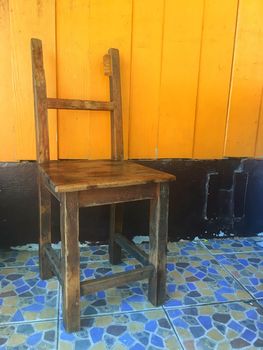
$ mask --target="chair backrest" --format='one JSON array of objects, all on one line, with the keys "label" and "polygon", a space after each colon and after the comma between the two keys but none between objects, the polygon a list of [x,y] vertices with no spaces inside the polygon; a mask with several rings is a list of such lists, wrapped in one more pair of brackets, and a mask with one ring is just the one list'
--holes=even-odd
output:
[{"label": "chair backrest", "polygon": [[31,39],[32,68],[33,78],[34,97],[35,119],[36,134],[37,154],[37,160],[40,164],[50,159],[49,146],[48,123],[48,109],[60,109],[83,110],[109,111],[111,116],[111,158],[114,160],[123,160],[123,137],[122,114],[120,72],[119,53],[118,49],[110,48],[107,53],[103,58],[105,75],[109,76],[110,94],[110,101],[105,102],[99,101],[66,99],[48,98],[46,91],[46,84],[43,60],[42,43],[40,39]]}]

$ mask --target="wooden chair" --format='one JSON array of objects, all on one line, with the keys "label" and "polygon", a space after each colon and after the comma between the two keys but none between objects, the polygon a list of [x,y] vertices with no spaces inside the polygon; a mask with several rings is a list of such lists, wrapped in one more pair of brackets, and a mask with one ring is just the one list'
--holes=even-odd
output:
[{"label": "wooden chair", "polygon": [[[46,84],[43,64],[42,43],[37,39],[31,39],[36,134],[37,156],[39,175],[39,194],[40,238],[39,242],[40,274],[42,279],[47,279],[55,275],[58,279],[62,286],[63,300],[63,316],[65,328],[69,332],[80,330],[80,296],[142,279],[149,279],[148,298],[154,306],[160,305],[164,302],[166,294],[166,252],[169,181],[174,180],[174,176],[123,159],[123,136],[119,57],[119,50],[111,48],[104,57],[105,74],[109,76],[110,88],[110,102],[48,98],[46,94]],[[111,160],[63,160],[51,161],[49,154],[49,143],[47,109],[65,109],[109,111],[111,118]],[[121,262],[121,248],[125,249],[136,258],[143,266],[127,272],[118,273],[111,276],[80,282],[79,223],[79,208],[110,204],[110,219],[109,254],[111,264],[117,264]],[[150,201],[150,233],[149,256],[141,251],[121,234],[122,226],[121,203],[146,199]],[[60,202],[60,226],[62,247],[60,256],[51,248],[51,194]]]}]

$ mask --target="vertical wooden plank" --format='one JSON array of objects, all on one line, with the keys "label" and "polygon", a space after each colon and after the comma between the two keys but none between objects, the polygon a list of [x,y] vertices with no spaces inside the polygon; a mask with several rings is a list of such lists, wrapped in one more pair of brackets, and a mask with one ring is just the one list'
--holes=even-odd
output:
[{"label": "vertical wooden plank", "polygon": [[220,0],[206,0],[205,5],[200,67],[195,128],[195,133],[193,153],[193,158],[222,158],[224,147],[224,140],[229,91],[235,35],[238,0],[231,0],[223,2]]},{"label": "vertical wooden plank", "polygon": [[263,79],[263,4],[262,0],[240,0],[237,28],[237,32],[232,81],[230,100],[230,104],[228,114],[228,121],[225,139],[225,156],[255,156],[255,142],[258,126],[261,95]]},{"label": "vertical wooden plank", "polygon": [[132,47],[131,87],[130,112],[129,137],[129,158],[156,158],[156,152],[158,128],[159,100],[159,93],[161,64],[162,44],[164,0],[153,1],[149,0],[142,1],[138,0],[134,0],[133,5]]},{"label": "vertical wooden plank", "polygon": [[169,183],[162,183],[157,185],[157,198],[150,201],[150,234],[149,257],[149,261],[155,268],[153,274],[149,280],[148,297],[153,305],[158,306],[164,303],[166,295],[166,252],[167,242],[169,198]]},{"label": "vertical wooden plank", "polygon": [[[32,71],[30,52],[30,39],[33,37],[42,39],[43,43],[44,58],[46,74],[48,95],[52,97],[56,97],[56,68],[55,45],[55,2],[52,0],[39,0],[41,1],[31,0],[23,1],[9,0],[10,8],[11,48],[12,76],[12,88],[13,100],[15,111],[16,129],[17,159],[36,159],[35,146],[35,136],[33,108]],[[50,141],[51,145],[51,154],[52,158],[56,158],[56,129],[57,125],[56,120],[56,111],[50,111],[49,116]]]},{"label": "vertical wooden plank", "polygon": [[79,218],[78,195],[77,191],[70,193],[63,193],[61,197],[60,216],[61,242],[62,243],[61,260],[63,284],[62,288],[63,298],[63,317],[65,329],[69,332],[78,331],[80,327],[80,270],[79,235]]},{"label": "vertical wooden plank", "polygon": [[44,251],[44,246],[47,244],[51,244],[51,196],[49,192],[46,188],[43,182],[41,175],[39,173],[38,178],[38,184],[39,206],[39,226],[40,230],[39,241],[39,259],[40,275],[41,279],[48,279],[54,275],[48,263],[47,258]]},{"label": "vertical wooden plank", "polygon": [[[124,141],[127,157],[129,98],[130,76],[130,41],[131,31],[132,1],[128,0],[121,1],[85,0],[76,1],[62,0],[57,3],[57,36],[58,58],[58,93],[59,97],[83,98],[88,99],[109,100],[109,89],[107,79],[104,75],[102,58],[109,48],[118,48],[120,52],[122,96],[123,107]],[[59,149],[61,158],[110,158],[110,118],[108,112],[81,112],[59,111]]]},{"label": "vertical wooden plank", "polygon": [[14,104],[12,92],[12,80],[11,53],[10,32],[9,9],[9,1],[0,1],[0,63],[0,112],[1,121],[0,136],[0,161],[15,161],[16,159],[15,125]]},{"label": "vertical wooden plank", "polygon": [[120,66],[119,53],[118,49],[110,48],[107,56],[105,56],[110,58],[111,71],[109,76],[110,88],[110,99],[114,104],[114,109],[111,113],[111,158],[115,160],[123,160],[124,155],[123,144],[123,133],[122,110],[121,82],[120,79]]},{"label": "vertical wooden plank", "polygon": [[50,160],[49,144],[48,123],[47,101],[46,90],[46,84],[44,68],[43,63],[43,56],[42,45],[41,40],[37,39],[31,39],[32,68],[33,89],[34,93],[34,107],[36,135],[37,162],[42,163]]},{"label": "vertical wooden plank", "polygon": [[175,1],[171,0],[166,0],[163,47],[162,72],[161,82],[160,101],[159,134],[158,139],[158,154],[160,158],[173,157],[191,157],[192,155],[195,115],[200,53],[202,28],[204,0]]},{"label": "vertical wooden plank", "polygon": [[256,143],[256,147],[255,156],[258,157],[262,158],[263,156],[263,88],[262,86],[261,100],[260,104],[259,117],[258,127],[257,134]]}]

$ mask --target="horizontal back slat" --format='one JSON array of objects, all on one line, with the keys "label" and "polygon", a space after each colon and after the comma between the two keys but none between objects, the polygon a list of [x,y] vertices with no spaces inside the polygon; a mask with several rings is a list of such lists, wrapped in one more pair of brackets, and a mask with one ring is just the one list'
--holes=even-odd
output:
[{"label": "horizontal back slat", "polygon": [[85,100],[63,99],[49,98],[47,98],[47,108],[50,109],[60,109],[81,110],[87,110],[108,111],[113,111],[114,107],[114,103],[112,102],[97,101]]}]

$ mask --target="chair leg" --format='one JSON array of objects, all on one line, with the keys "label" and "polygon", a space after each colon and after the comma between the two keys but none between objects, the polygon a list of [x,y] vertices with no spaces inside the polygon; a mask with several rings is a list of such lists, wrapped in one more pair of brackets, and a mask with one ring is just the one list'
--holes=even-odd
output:
[{"label": "chair leg", "polygon": [[45,254],[44,249],[45,244],[51,244],[51,196],[49,192],[44,185],[40,175],[38,178],[39,203],[39,222],[40,226],[39,249],[39,257],[40,275],[41,279],[48,279],[52,277],[53,273],[51,269]]},{"label": "chair leg", "polygon": [[61,199],[60,220],[62,248],[61,265],[62,275],[63,315],[64,325],[67,332],[79,331],[80,327],[80,269],[79,236],[79,210],[77,193],[63,193]]},{"label": "chair leg", "polygon": [[148,298],[153,305],[158,306],[164,303],[166,296],[166,258],[167,236],[168,225],[169,185],[166,183],[162,183],[158,185],[157,190],[158,194],[156,199],[152,199],[150,203],[150,237],[149,258],[149,262],[155,267],[154,272],[149,280]]},{"label": "chair leg", "polygon": [[121,263],[121,248],[115,241],[114,237],[115,233],[122,233],[123,213],[123,208],[121,204],[116,205],[112,204],[110,207],[110,227],[109,248],[109,253],[110,263],[115,265]]}]

